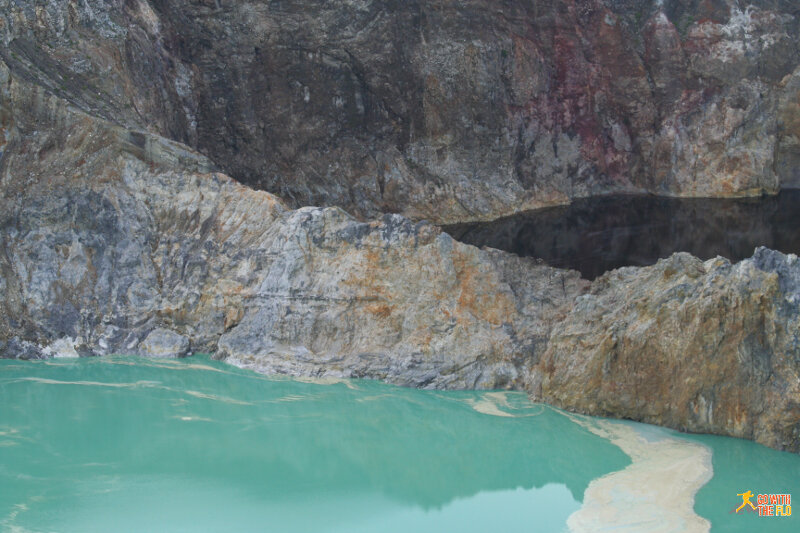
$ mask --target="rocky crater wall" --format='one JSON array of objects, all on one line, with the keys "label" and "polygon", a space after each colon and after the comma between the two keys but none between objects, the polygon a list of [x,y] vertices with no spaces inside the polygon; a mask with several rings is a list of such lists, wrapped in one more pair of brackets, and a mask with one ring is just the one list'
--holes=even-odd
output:
[{"label": "rocky crater wall", "polygon": [[440,223],[486,220],[539,206],[566,203],[575,198],[615,192],[643,192],[680,196],[744,196],[800,186],[800,9],[794,0],[770,0],[749,4],[735,0],[483,0],[323,1],[155,0],[0,0],[0,57],[15,75],[43,87],[84,111],[124,127],[143,130],[186,144],[208,157],[213,167],[248,185],[278,194],[291,208],[307,205],[338,206],[363,219],[389,212]]},{"label": "rocky crater wall", "polygon": [[642,420],[691,431],[703,431],[754,439],[775,448],[800,451],[800,265],[795,257],[764,249],[736,265],[717,258],[705,262],[681,253],[650,267],[617,269],[590,283],[578,275],[499,251],[460,244],[433,226],[393,214],[363,223],[337,207],[291,209],[275,195],[251,189],[216,171],[213,162],[183,144],[86,114],[47,89],[20,78],[0,64],[0,114],[4,144],[0,165],[0,354],[4,357],[32,358],[133,353],[155,357],[173,357],[205,350],[230,363],[264,372],[300,376],[369,377],[409,386],[436,388],[509,388],[527,390],[534,398],[576,411]]}]

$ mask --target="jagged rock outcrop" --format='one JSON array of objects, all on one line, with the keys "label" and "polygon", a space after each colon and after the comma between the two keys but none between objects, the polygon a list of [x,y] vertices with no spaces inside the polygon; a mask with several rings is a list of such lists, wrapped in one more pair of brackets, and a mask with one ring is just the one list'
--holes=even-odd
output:
[{"label": "jagged rock outcrop", "polygon": [[442,0],[322,2],[318,1],[148,0],[0,0],[0,57],[16,75],[46,88],[87,112],[126,127],[146,130],[185,143],[202,152],[221,170],[244,183],[276,193],[291,205],[338,205],[358,216],[371,217],[387,211],[443,223],[491,218],[575,198],[621,191],[686,196],[738,196],[773,192],[782,186],[800,186],[800,53],[800,10],[795,0],[769,0],[748,5],[735,0],[472,0],[453,3]]},{"label": "jagged rock outcrop", "polygon": [[123,352],[150,355],[181,355],[187,338],[193,351],[215,351],[218,357],[265,372],[378,378],[404,385],[460,388],[521,386],[523,369],[544,351],[543,341],[554,322],[566,312],[573,296],[587,284],[578,274],[458,243],[435,227],[390,214],[373,223],[359,222],[338,208],[287,209],[274,195],[249,189],[220,174],[206,172],[208,161],[178,144],[151,135],[128,131],[68,108],[45,91],[6,76],[1,79],[7,143],[0,175],[0,287],[3,309],[0,319],[0,350],[5,356],[94,355]]},{"label": "jagged rock outcrop", "polygon": [[624,268],[608,273],[593,284],[589,292],[577,298],[570,314],[552,330],[547,349],[527,385],[533,397],[574,411],[639,420],[695,432],[721,433],[752,439],[772,447],[797,450],[800,435],[800,264],[796,258],[760,247],[752,258],[733,265],[721,258],[703,261],[682,252],[647,268]]},{"label": "jagged rock outcrop", "polygon": [[418,387],[527,389],[537,398],[574,410],[648,421],[692,431],[704,431],[746,437],[782,449],[800,451],[800,265],[794,257],[763,249],[736,266],[720,259],[703,262],[681,253],[652,267],[617,269],[590,284],[575,272],[556,269],[495,250],[482,250],[457,242],[434,227],[391,214],[372,222],[360,222],[336,207],[290,209],[272,194],[252,190],[211,169],[213,164],[185,146],[148,133],[125,129],[77,110],[44,89],[18,79],[0,65],[0,111],[4,143],[0,169],[0,353],[5,357],[99,355],[116,352],[177,356],[188,350],[210,351],[232,363],[264,372],[309,376],[370,377]]}]

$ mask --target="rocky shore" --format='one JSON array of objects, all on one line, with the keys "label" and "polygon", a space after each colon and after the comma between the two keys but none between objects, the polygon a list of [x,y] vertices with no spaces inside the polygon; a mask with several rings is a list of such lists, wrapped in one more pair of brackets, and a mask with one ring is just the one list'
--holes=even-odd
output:
[{"label": "rocky shore", "polygon": [[414,387],[445,388],[510,388],[527,390],[536,399],[581,412],[642,420],[685,430],[718,433],[753,439],[780,449],[800,451],[800,266],[795,257],[764,249],[734,266],[722,258],[704,262],[681,253],[650,267],[617,269],[590,283],[573,271],[561,270],[503,252],[461,244],[431,225],[392,214],[364,223],[338,208],[304,207],[293,211],[274,195],[250,189],[215,171],[209,160],[185,146],[150,133],[130,130],[78,110],[43,88],[20,79],[0,65],[3,153],[0,162],[0,303],[0,353],[6,357],[30,358],[127,353],[164,357],[209,351],[230,363],[264,372],[305,376],[368,377]]}]

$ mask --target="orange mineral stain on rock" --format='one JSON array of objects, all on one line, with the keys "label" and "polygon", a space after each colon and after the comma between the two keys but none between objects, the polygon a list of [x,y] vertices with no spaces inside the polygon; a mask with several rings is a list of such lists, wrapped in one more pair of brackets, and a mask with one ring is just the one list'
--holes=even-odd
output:
[{"label": "orange mineral stain on rock", "polygon": [[374,304],[366,306],[366,310],[370,313],[382,319],[389,317],[390,316],[394,307],[389,305],[383,304]]},{"label": "orange mineral stain on rock", "polygon": [[478,319],[486,321],[494,325],[499,325],[510,320],[515,308],[513,304],[499,286],[498,280],[485,271],[465,254],[453,253],[453,263],[457,273],[458,284],[458,306],[456,313],[466,312]]}]

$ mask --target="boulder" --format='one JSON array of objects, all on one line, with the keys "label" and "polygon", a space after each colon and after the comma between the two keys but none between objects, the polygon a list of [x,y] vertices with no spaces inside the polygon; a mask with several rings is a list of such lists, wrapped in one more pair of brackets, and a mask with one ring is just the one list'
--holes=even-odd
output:
[{"label": "boulder", "polygon": [[190,342],[188,338],[171,330],[161,328],[157,328],[148,334],[147,336],[138,347],[138,352],[140,356],[155,358],[179,358],[189,355]]}]

